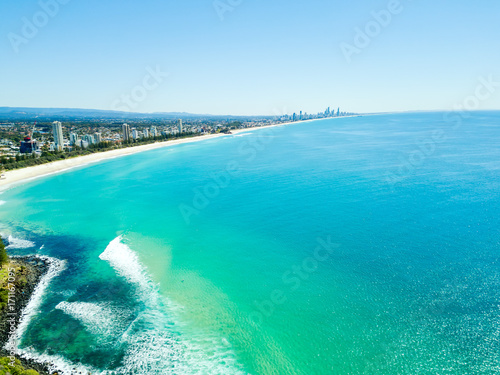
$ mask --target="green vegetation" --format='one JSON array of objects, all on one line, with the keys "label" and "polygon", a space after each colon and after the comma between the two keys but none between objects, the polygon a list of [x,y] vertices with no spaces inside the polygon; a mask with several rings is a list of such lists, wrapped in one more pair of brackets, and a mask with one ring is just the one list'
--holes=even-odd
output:
[{"label": "green vegetation", "polygon": [[[9,284],[14,284],[17,290],[22,290],[28,283],[27,279],[28,269],[14,260],[7,263],[9,265],[0,269],[0,311],[7,305],[8,299],[8,292]],[[15,279],[14,281],[8,279],[14,275]]]},{"label": "green vegetation", "polygon": [[[1,263],[0,276],[0,312],[7,306],[8,300],[8,289],[7,291],[9,274],[8,269],[13,267],[19,274],[23,274],[20,279],[17,279],[17,285],[25,285],[27,281],[24,275],[26,271],[26,267],[20,266],[14,262],[9,264],[9,258],[6,252],[5,245],[0,237],[0,259]],[[0,375],[40,375],[37,371],[30,369],[26,369],[22,366],[20,361],[16,358],[13,363],[9,357],[0,357]]]},{"label": "green vegetation", "polygon": [[6,251],[5,244],[4,244],[2,239],[0,237],[0,268],[4,268],[2,267],[9,262],[9,258]]},{"label": "green vegetation", "polygon": [[40,375],[37,371],[30,369],[25,369],[21,364],[19,360],[17,359],[12,363],[8,357],[2,357],[0,360],[0,375]]},{"label": "green vegetation", "polygon": [[13,128],[9,129],[0,129],[0,139],[8,139],[14,143],[19,143],[24,137],[24,135]]},{"label": "green vegetation", "polygon": [[234,121],[226,125],[227,128],[233,130],[238,129],[242,127],[242,123],[239,121]]},{"label": "green vegetation", "polygon": [[5,266],[9,264],[9,258],[6,251],[5,245],[0,237],[0,262],[1,266],[0,271],[0,311],[4,309],[7,305],[8,299],[8,291],[6,287],[8,276],[8,267]]},{"label": "green vegetation", "polygon": [[8,300],[8,290],[4,289],[0,289],[0,311],[1,311],[7,306]]}]

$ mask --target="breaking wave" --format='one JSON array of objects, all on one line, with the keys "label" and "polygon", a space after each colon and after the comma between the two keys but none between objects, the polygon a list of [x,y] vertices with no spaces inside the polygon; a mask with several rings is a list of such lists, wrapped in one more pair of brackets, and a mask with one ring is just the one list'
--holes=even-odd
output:
[{"label": "breaking wave", "polygon": [[49,363],[51,371],[58,371],[63,374],[89,373],[102,375],[117,374],[142,374],[147,375],[188,374],[245,374],[231,349],[230,345],[224,345],[224,340],[218,336],[205,334],[201,337],[193,337],[183,333],[175,312],[178,307],[161,296],[156,285],[152,282],[136,253],[122,242],[122,238],[118,237],[111,241],[99,258],[108,262],[115,272],[137,288],[137,306],[143,306],[135,311],[118,306],[111,301],[98,303],[61,301],[55,308],[79,321],[91,335],[97,339],[97,346],[105,350],[114,350],[114,346],[126,348],[119,367],[111,370],[94,368],[80,363],[73,363],[61,356],[38,352],[31,348],[19,348],[19,344],[31,321],[40,311],[44,295],[51,281],[65,269],[65,262],[52,258],[38,256],[49,262],[49,268],[46,274],[42,277],[22,315],[19,325],[7,344],[6,348],[13,348],[17,354],[29,359]]},{"label": "breaking wave", "polygon": [[17,238],[12,236],[13,235],[9,235],[7,238],[8,246],[5,248],[10,249],[24,249],[28,248],[35,247],[35,243],[31,241]]},{"label": "breaking wave", "polygon": [[109,262],[117,274],[125,278],[138,287],[139,297],[146,307],[135,319],[122,334],[120,340],[127,345],[127,351],[121,368],[116,371],[120,373],[161,374],[244,374],[230,349],[222,344],[222,340],[215,337],[206,338],[213,344],[208,350],[194,340],[182,334],[179,329],[180,325],[175,316],[177,306],[166,300],[159,294],[157,286],[152,282],[145,268],[140,262],[136,253],[122,242],[122,237],[118,237],[111,241],[103,253],[98,257]]},{"label": "breaking wave", "polygon": [[49,263],[48,271],[42,277],[36,287],[28,303],[21,313],[21,317],[15,333],[10,336],[5,348],[10,351],[24,358],[49,363],[51,371],[61,370],[65,373],[72,373],[73,369],[80,371],[89,369],[82,366],[70,363],[59,356],[38,353],[30,348],[19,348],[20,341],[34,316],[38,315],[43,299],[43,297],[51,281],[61,273],[66,268],[66,262],[57,259],[44,256],[38,256],[36,257]]},{"label": "breaking wave", "polygon": [[88,331],[103,341],[104,339],[112,340],[118,330],[124,328],[122,322],[125,320],[122,318],[130,316],[131,312],[114,308],[106,304],[99,304],[84,302],[64,302],[59,303],[56,308],[82,322]]}]

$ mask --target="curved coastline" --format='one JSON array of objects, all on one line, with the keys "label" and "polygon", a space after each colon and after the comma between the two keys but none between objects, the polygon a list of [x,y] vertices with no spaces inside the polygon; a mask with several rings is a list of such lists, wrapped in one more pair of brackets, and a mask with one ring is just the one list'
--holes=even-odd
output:
[{"label": "curved coastline", "polygon": [[[33,180],[68,171],[79,167],[83,167],[109,159],[130,155],[142,152],[186,143],[190,143],[205,140],[251,132],[261,129],[266,129],[308,122],[325,120],[327,119],[320,119],[318,120],[308,120],[290,123],[283,123],[267,126],[242,129],[234,131],[230,134],[216,134],[196,137],[173,141],[167,141],[92,154],[31,167],[10,171],[5,173],[7,178],[0,181],[0,192]],[[20,350],[16,356],[26,367],[33,368],[41,374],[52,374],[57,373],[61,374],[60,368],[56,369],[59,362],[52,358],[36,356],[29,352]],[[37,296],[34,295],[39,285],[44,284],[42,279],[49,271],[49,264],[47,260],[44,261],[45,268],[40,268],[39,273],[35,281],[31,284],[30,289],[23,304],[19,303],[17,314],[19,317],[16,327],[16,335],[22,336],[23,331],[22,326],[27,325],[32,316],[27,316],[26,312],[26,308],[32,299],[37,299]],[[4,346],[10,340],[8,336],[0,338],[2,345],[1,344],[2,355],[9,355]],[[39,299],[46,292],[43,286],[37,294]],[[39,262],[41,258],[37,256],[22,257],[31,260],[36,258]],[[24,322],[22,320],[26,318]]]},{"label": "curved coastline", "polygon": [[[253,131],[261,129],[267,129],[281,126],[325,120],[327,119],[314,119],[263,126],[234,130],[229,133],[223,133],[203,135],[177,140],[170,140],[149,144],[118,149],[100,152],[68,159],[56,161],[44,164],[4,172],[5,178],[0,180],[0,192],[7,190],[20,184],[41,178],[71,170],[75,168],[84,166],[106,160],[138,153],[151,150],[183,144],[190,143],[222,137],[235,135],[240,133]],[[355,116],[345,116],[340,118],[346,118]],[[336,118],[327,118],[331,120]]]}]

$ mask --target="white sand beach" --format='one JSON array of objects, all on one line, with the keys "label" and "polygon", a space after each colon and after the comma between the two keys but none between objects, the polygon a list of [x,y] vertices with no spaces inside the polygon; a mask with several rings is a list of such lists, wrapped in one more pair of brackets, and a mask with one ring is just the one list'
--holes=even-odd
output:
[{"label": "white sand beach", "polygon": [[212,134],[195,137],[176,140],[163,141],[150,144],[107,151],[57,161],[40,165],[8,171],[4,173],[5,178],[0,179],[0,191],[6,190],[16,185],[41,177],[66,171],[77,167],[99,162],[103,160],[129,155],[150,150],[182,144],[196,142],[219,137],[235,135],[239,133],[298,123],[313,121],[311,120],[292,122],[273,125],[234,130],[231,134]]}]

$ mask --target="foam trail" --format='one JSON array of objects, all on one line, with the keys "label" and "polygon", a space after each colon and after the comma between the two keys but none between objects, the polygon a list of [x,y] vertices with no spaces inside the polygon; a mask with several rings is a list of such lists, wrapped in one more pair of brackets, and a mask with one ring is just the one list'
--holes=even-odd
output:
[{"label": "foam trail", "polygon": [[8,243],[7,249],[25,249],[33,247],[35,247],[35,243],[31,241],[22,239],[16,238],[11,235],[9,235],[7,239]]},{"label": "foam trail", "polygon": [[120,367],[111,371],[97,369],[78,363],[72,363],[61,356],[37,352],[31,348],[20,349],[17,345],[26,331],[30,322],[39,311],[42,304],[44,294],[51,280],[59,275],[65,269],[65,261],[44,257],[38,258],[50,261],[49,270],[41,279],[22,315],[20,323],[15,333],[9,340],[7,348],[13,347],[15,352],[25,358],[48,363],[51,371],[58,370],[60,374],[85,374],[90,373],[98,375],[123,374],[165,375],[172,374],[206,374],[245,375],[236,362],[234,354],[228,348],[223,346],[217,337],[206,337],[212,344],[209,353],[196,339],[187,337],[172,329],[180,325],[164,310],[171,311],[176,309],[170,301],[164,301],[133,250],[121,242],[122,237],[118,237],[110,243],[100,258],[108,261],[117,273],[138,287],[138,298],[147,306],[145,310],[139,313],[131,324],[130,319],[134,312],[114,307],[111,303],[61,302],[55,307],[80,321],[91,334],[103,338],[98,341],[103,345],[119,343],[126,345],[127,349]]},{"label": "foam trail", "polygon": [[126,278],[130,282],[138,285],[144,290],[151,288],[151,284],[146,274],[145,270],[139,261],[137,256],[127,245],[122,243],[122,237],[120,236],[109,243],[104,252],[98,257],[102,260],[108,261],[118,274]]},{"label": "foam trail", "polygon": [[41,278],[32,295],[28,303],[22,312],[20,321],[14,334],[10,336],[5,348],[12,351],[23,358],[29,359],[48,364],[50,372],[57,371],[61,374],[73,374],[77,373],[84,374],[90,373],[98,375],[107,375],[107,372],[100,372],[93,368],[79,364],[71,363],[60,356],[37,352],[31,348],[19,348],[18,345],[27,329],[32,319],[39,312],[45,292],[51,281],[61,273],[66,267],[66,262],[54,258],[43,256],[36,257],[49,263],[49,268],[45,275]]},{"label": "foam trail", "polygon": [[29,323],[39,310],[43,297],[45,291],[52,279],[58,276],[65,268],[65,262],[57,259],[43,256],[38,256],[36,257],[49,263],[49,269],[42,277],[36,287],[28,303],[21,313],[21,317],[17,328],[14,334],[9,337],[8,344],[11,347],[17,347],[17,344],[25,332]]},{"label": "foam trail", "polygon": [[0,201],[0,206],[5,204],[6,203],[8,202],[1,200]]},{"label": "foam trail", "polygon": [[44,256],[38,256],[36,257],[49,263],[49,269],[42,277],[36,287],[28,303],[21,313],[21,317],[15,333],[10,336],[5,348],[27,359],[50,363],[50,371],[61,370],[67,373],[72,373],[74,367],[87,372],[87,369],[67,362],[62,358],[58,356],[53,356],[45,354],[39,354],[30,348],[24,349],[20,349],[18,345],[25,332],[34,316],[38,313],[42,303],[45,292],[51,281],[61,273],[66,268],[66,262],[57,259]]},{"label": "foam trail", "polygon": [[178,331],[179,324],[171,314],[177,307],[169,301],[163,299],[133,250],[121,242],[122,238],[117,236],[99,257],[109,262],[116,272],[138,288],[137,298],[143,302],[146,308],[134,317],[134,312],[116,307],[111,303],[68,302],[64,301],[59,303],[56,308],[80,321],[89,333],[97,338],[101,349],[110,344],[126,345],[126,352],[120,366],[112,371],[97,369],[81,363],[73,363],[58,355],[51,355],[46,352],[40,353],[31,348],[19,348],[19,344],[33,318],[38,314],[42,306],[43,297],[51,281],[65,269],[65,261],[42,256],[36,256],[49,263],[48,271],[42,276],[21,316],[17,329],[9,339],[5,348],[25,358],[47,363],[51,371],[57,371],[61,374],[86,374],[91,373],[97,375],[124,374],[171,375],[178,374],[206,374],[245,375],[237,363],[234,353],[227,347],[222,346],[219,337],[204,337],[212,343],[209,350],[194,338],[185,336]]},{"label": "foam trail", "polygon": [[245,374],[237,363],[234,354],[226,347],[222,346],[222,340],[216,337],[206,337],[211,342],[209,354],[199,342],[174,330],[180,326],[174,314],[178,307],[160,295],[157,287],[150,279],[145,268],[140,262],[135,252],[122,242],[121,236],[111,241],[99,258],[109,262],[116,272],[130,282],[138,286],[140,292],[137,297],[146,305],[146,309],[138,315],[132,324],[121,334],[120,341],[127,345],[127,351],[121,368],[117,369],[117,373],[124,374],[132,373],[153,375],[180,374]]},{"label": "foam trail", "polygon": [[65,301],[58,304],[56,308],[71,316],[76,319],[81,321],[85,325],[86,329],[94,335],[102,340],[112,338],[110,337],[115,336],[119,329],[123,327],[126,318],[130,316],[132,312],[113,308],[106,304],[102,304],[83,302],[65,302]]}]

